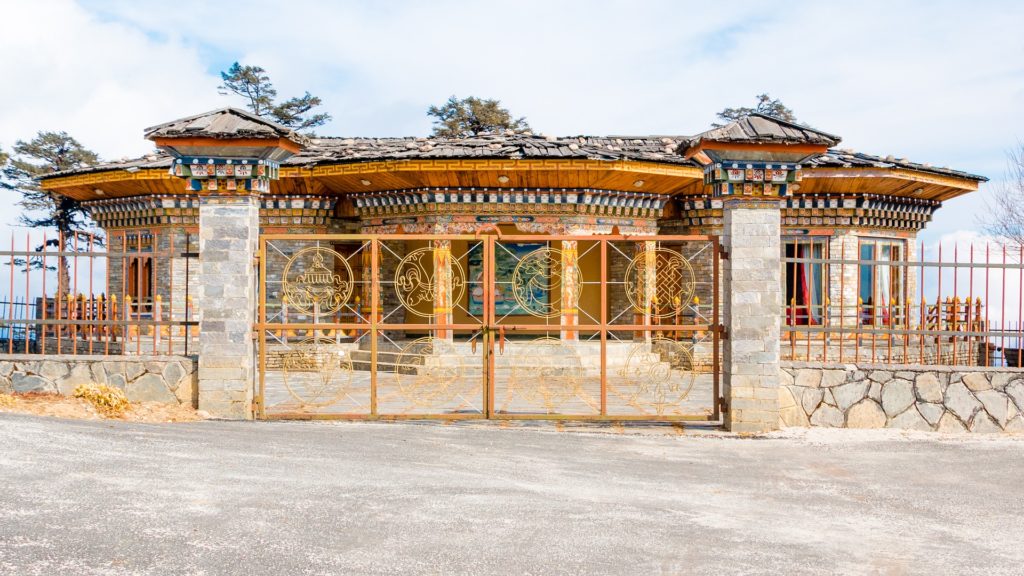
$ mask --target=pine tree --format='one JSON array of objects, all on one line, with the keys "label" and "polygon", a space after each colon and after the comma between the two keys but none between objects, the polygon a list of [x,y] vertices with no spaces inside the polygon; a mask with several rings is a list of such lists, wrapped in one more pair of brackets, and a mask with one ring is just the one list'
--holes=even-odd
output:
[{"label": "pine tree", "polygon": [[529,125],[524,117],[514,118],[508,109],[501,107],[500,101],[493,99],[482,99],[471,96],[461,100],[452,95],[443,106],[431,106],[428,110],[428,115],[435,117],[433,132],[434,136],[451,137],[461,137],[500,132],[506,130],[530,130]]},{"label": "pine tree", "polygon": [[[18,204],[24,209],[18,220],[26,226],[56,229],[61,237],[80,246],[84,243],[98,243],[103,241],[90,227],[87,212],[78,200],[40,188],[38,178],[50,173],[86,167],[100,162],[98,155],[87,149],[65,132],[41,132],[31,141],[17,141],[12,150],[13,156],[8,157],[3,165],[0,187],[18,191],[23,195]],[[67,290],[70,276],[68,259],[63,256],[59,258],[59,285]],[[60,246],[60,238],[51,238],[43,245],[37,247],[35,251],[42,252],[48,246]],[[36,258],[29,261],[33,268],[42,268],[42,258]],[[25,265],[23,260],[15,264]],[[71,248],[65,245],[65,252]]]},{"label": "pine tree", "polygon": [[733,121],[753,113],[759,113],[774,117],[787,122],[796,123],[797,120],[792,110],[784,105],[779,99],[772,99],[768,93],[757,95],[757,103],[755,107],[726,108],[717,114],[718,119],[724,122],[713,124],[714,128],[722,126],[726,123]]},{"label": "pine tree", "polygon": [[331,119],[330,114],[322,113],[308,114],[315,108],[322,105],[322,100],[306,91],[303,96],[291,98],[282,102],[275,101],[278,94],[264,68],[258,66],[244,65],[236,62],[225,72],[221,72],[222,84],[219,88],[222,94],[234,94],[247,99],[246,107],[255,115],[268,118],[282,125],[298,131],[304,131],[323,125]]}]

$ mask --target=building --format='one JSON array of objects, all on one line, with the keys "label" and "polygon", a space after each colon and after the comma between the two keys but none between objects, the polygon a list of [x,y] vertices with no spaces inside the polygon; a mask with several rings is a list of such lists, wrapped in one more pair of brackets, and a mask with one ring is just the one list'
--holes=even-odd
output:
[{"label": "building", "polygon": [[[914,258],[916,236],[944,201],[975,191],[984,176],[838,148],[840,137],[757,113],[693,136],[556,137],[522,131],[461,138],[310,138],[238,109],[222,109],[154,126],[144,132],[159,150],[142,158],[54,174],[43,179],[45,189],[83,201],[113,248],[170,255],[167,260],[111,259],[107,291],[152,307],[163,301],[156,317],[179,318],[188,310],[199,319],[199,401],[213,412],[242,417],[267,412],[266,378],[283,381],[282,414],[323,416],[352,410],[329,408],[347,395],[359,413],[378,414],[384,385],[394,387],[397,416],[480,413],[563,415],[574,401],[580,413],[610,414],[615,404],[636,418],[666,417],[705,386],[704,415],[716,418],[724,411],[733,429],[770,429],[778,410],[736,409],[737,389],[776,388],[782,326],[917,326],[918,274],[899,263]],[[825,266],[825,258],[869,261],[871,266]],[[660,389],[663,373],[676,374],[690,384]],[[456,382],[467,381],[475,401],[459,401]],[[612,379],[628,392],[609,395]],[[326,352],[343,356],[342,364],[322,358]]]}]

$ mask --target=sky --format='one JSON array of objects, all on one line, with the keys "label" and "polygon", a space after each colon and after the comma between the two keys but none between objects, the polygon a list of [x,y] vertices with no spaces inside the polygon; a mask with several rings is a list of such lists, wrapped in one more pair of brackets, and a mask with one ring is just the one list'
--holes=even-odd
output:
[{"label": "sky", "polygon": [[[161,122],[243,101],[218,94],[219,73],[236,61],[265,67],[283,98],[309,91],[321,97],[333,121],[318,132],[341,136],[426,135],[432,128],[425,109],[454,95],[497,98],[539,132],[560,135],[694,134],[706,129],[723,107],[750,105],[762,91],[783,100],[804,123],[844,137],[840,147],[966,170],[993,179],[979,192],[946,204],[922,237],[926,242],[977,237],[986,213],[986,200],[1005,174],[1005,152],[1024,138],[1024,2],[998,1],[807,2],[559,1],[453,1],[333,2],[304,0],[235,2],[112,0],[0,0],[0,67],[0,148],[44,130],[65,130],[106,159],[137,156],[151,149],[142,129]],[[11,198],[0,198],[0,221],[13,222],[17,213]]]}]

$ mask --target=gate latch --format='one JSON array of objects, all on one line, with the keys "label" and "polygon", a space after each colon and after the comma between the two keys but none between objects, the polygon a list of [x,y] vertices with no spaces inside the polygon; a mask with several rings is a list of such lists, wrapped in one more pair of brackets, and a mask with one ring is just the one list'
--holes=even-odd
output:
[{"label": "gate latch", "polygon": [[729,338],[728,332],[728,328],[723,324],[717,324],[717,330],[722,340],[728,340]]}]

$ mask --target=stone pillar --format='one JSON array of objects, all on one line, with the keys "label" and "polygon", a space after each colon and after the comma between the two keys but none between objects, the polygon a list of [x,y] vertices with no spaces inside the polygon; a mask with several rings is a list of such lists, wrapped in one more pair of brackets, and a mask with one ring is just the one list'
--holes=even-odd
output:
[{"label": "stone pillar", "polygon": [[723,246],[728,253],[728,259],[724,261],[724,320],[729,336],[724,342],[724,396],[727,403],[727,411],[724,416],[725,426],[733,432],[761,432],[778,429],[779,409],[778,393],[780,361],[781,300],[780,211],[778,201],[726,198],[724,202]]},{"label": "stone pillar", "polygon": [[259,227],[259,200],[253,196],[208,196],[201,199],[198,288],[198,302],[200,318],[199,359],[198,373],[199,407],[217,418],[248,419],[253,417],[252,404],[256,373],[253,331],[257,295],[255,257],[258,245]]},{"label": "stone pillar", "polygon": [[[561,262],[560,273],[561,277],[560,296],[560,324],[567,326],[578,326],[578,313],[579,291],[582,287],[577,285],[578,257],[578,249],[577,240],[561,241]],[[564,329],[561,333],[561,340],[578,340],[578,332]]]}]

